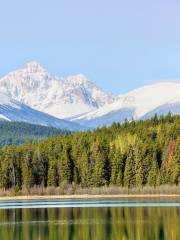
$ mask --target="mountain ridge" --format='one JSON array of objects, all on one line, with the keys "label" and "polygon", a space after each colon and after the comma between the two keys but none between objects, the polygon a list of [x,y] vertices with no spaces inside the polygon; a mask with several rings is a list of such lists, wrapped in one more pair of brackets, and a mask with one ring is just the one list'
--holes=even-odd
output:
[{"label": "mountain ridge", "polygon": [[[111,124],[114,122],[122,122],[125,118],[129,120],[133,119],[137,120],[142,119],[146,116],[152,117],[156,112],[158,115],[158,110],[159,112],[162,105],[165,110],[160,112],[162,115],[171,112],[172,104],[170,103],[176,103],[180,102],[180,83],[174,82],[160,82],[154,84],[148,85],[141,87],[121,96],[117,101],[111,104],[105,106],[101,108],[86,114],[83,114],[75,118],[73,118],[70,120],[83,124],[87,124],[92,127],[97,127]],[[173,114],[180,114],[180,107],[178,104],[172,113]]]},{"label": "mountain ridge", "polygon": [[[106,93],[99,87],[90,81],[86,76],[82,74],[66,77],[60,77],[47,73],[49,72],[38,63],[36,61],[27,63],[23,68],[12,72],[0,79],[0,93],[6,94],[13,101],[24,104],[25,108],[29,107],[35,111],[46,114],[53,122],[52,117],[56,118],[55,122],[64,119],[69,123],[78,124],[92,128],[110,125],[114,122],[123,122],[126,118],[127,120],[136,119],[134,120],[143,119],[149,117],[156,113],[162,115],[172,111],[172,114],[180,114],[180,108],[179,104],[180,100],[180,82],[176,81],[160,81],[145,85],[130,91],[125,94],[114,95]],[[8,120],[8,116],[0,113],[1,119]],[[0,96],[1,104],[2,105],[3,97]]]},{"label": "mountain ridge", "polygon": [[24,68],[12,72],[0,79],[0,92],[4,92],[13,98],[24,103],[37,110],[42,111],[59,118],[65,118],[74,115],[80,114],[94,110],[108,103],[112,103],[116,98],[115,96],[109,95],[87,79],[83,74],[76,75],[76,76],[63,77],[59,77],[49,74],[39,63],[33,62],[25,64]]},{"label": "mountain ridge", "polygon": [[52,127],[48,126],[36,125],[24,122],[18,122],[0,121],[0,148],[9,145],[18,145],[22,144],[26,142],[37,142],[40,140],[53,136],[57,136],[67,134],[69,134],[69,131],[67,131]]},{"label": "mountain ridge", "polygon": [[70,122],[66,120],[59,119],[45,113],[36,110],[26,105],[25,104],[11,98],[3,93],[0,93],[0,120],[3,121],[9,121],[24,122],[38,125],[49,126],[72,131],[76,131],[81,130],[86,128],[76,123]]}]

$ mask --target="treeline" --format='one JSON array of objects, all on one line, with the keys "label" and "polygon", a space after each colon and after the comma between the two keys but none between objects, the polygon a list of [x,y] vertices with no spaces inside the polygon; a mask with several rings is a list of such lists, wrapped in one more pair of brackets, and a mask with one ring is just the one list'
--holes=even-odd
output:
[{"label": "treeline", "polygon": [[20,122],[16,122],[0,121],[0,147],[1,147],[9,145],[18,145],[24,143],[28,141],[34,141],[41,140],[50,136],[59,135],[63,134],[68,131],[66,131],[52,127],[43,126],[26,123]]},{"label": "treeline", "polygon": [[169,116],[157,118],[156,116],[149,120],[137,122],[133,121],[120,124],[114,124],[108,128],[103,128],[93,131],[77,133],[55,137],[51,137],[36,144],[30,143],[18,146],[10,146],[0,150],[0,188],[7,189],[14,187],[18,189],[24,188],[29,189],[35,186],[41,186],[45,187],[52,186],[56,187],[68,184],[78,185],[82,187],[94,187],[114,185],[131,188],[145,186],[143,185],[156,186],[167,184],[178,185],[180,182],[180,116]]}]

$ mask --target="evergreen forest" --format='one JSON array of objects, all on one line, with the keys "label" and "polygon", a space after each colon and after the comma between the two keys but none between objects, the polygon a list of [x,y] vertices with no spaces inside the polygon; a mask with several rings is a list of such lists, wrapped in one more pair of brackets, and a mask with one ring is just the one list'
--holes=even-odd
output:
[{"label": "evergreen forest", "polygon": [[123,124],[115,123],[110,127],[105,127],[90,131],[73,133],[50,137],[37,143],[30,142],[18,146],[12,145],[0,149],[0,188],[5,190],[13,188],[21,189],[24,188],[29,189],[35,186],[49,187],[50,186],[57,187],[66,184],[77,185],[83,187],[117,186],[130,188],[143,186],[176,185],[180,185],[180,116],[173,116],[169,115],[158,117],[155,115],[152,119],[144,121],[125,121]]},{"label": "evergreen forest", "polygon": [[0,147],[6,146],[9,145],[19,145],[29,141],[36,141],[46,138],[50,136],[59,135],[66,133],[67,133],[67,131],[59,129],[53,127],[43,126],[21,122],[16,122],[0,121]]}]

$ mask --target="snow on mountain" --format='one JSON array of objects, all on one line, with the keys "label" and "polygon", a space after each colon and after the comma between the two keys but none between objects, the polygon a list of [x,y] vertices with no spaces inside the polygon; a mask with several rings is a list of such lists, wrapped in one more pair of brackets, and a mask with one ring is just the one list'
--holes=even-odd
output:
[{"label": "snow on mountain", "polygon": [[24,68],[10,73],[6,76],[0,80],[0,92],[4,92],[9,96],[35,109],[49,114],[59,118],[65,118],[70,117],[88,112],[96,109],[112,102],[117,98],[104,92],[99,88],[88,80],[84,75],[80,74],[76,76],[64,77],[58,77],[51,75],[39,64],[35,62],[31,62],[26,64]]},{"label": "snow on mountain", "polygon": [[[55,124],[59,125],[60,118],[64,118],[71,121],[72,124],[76,123],[90,127],[94,127],[113,124],[111,122],[121,122],[127,119],[146,119],[156,114],[165,114],[170,111],[174,114],[180,114],[180,82],[161,82],[141,87],[129,92],[126,94],[118,96],[107,94],[87,79],[84,75],[80,74],[75,76],[65,77],[59,77],[51,75],[39,64],[35,62],[30,62],[21,69],[10,73],[6,76],[0,79],[0,92],[6,95],[4,99],[0,96],[1,109],[5,104],[1,101],[6,101],[7,96],[11,100],[11,113],[13,112],[16,117],[11,116],[12,119],[25,119],[23,120],[38,122],[38,119],[43,124]],[[0,118],[8,119],[10,113],[4,114],[0,113]],[[17,112],[18,106],[20,109],[18,113],[20,117],[18,118]],[[33,111],[32,116],[28,115],[28,114]],[[25,112],[29,112],[26,116]],[[67,123],[69,129],[69,121]],[[23,108],[23,115],[21,113]]]},{"label": "snow on mountain", "polygon": [[134,90],[124,95],[121,95],[118,100],[111,104],[108,104],[103,107],[89,113],[81,115],[70,120],[93,127],[97,127],[105,125],[109,125],[115,122],[121,122],[127,119],[131,120],[132,118],[136,120],[150,117],[157,113],[162,115],[168,113],[169,111],[173,114],[180,114],[180,82],[161,82],[149,85]]},{"label": "snow on mountain", "polygon": [[75,123],[64,120],[59,119],[49,115],[33,109],[24,104],[12,99],[12,98],[8,96],[3,93],[0,93],[0,120],[13,121],[20,122],[24,122],[41,125],[48,126],[52,126],[58,128],[74,131],[83,129],[83,127]]},{"label": "snow on mountain", "polygon": [[169,112],[173,115],[177,114],[180,115],[180,98],[176,101],[174,101],[174,100],[162,105],[156,108],[152,111],[151,111],[144,115],[141,119],[145,120],[150,118],[156,114],[159,116],[163,115],[167,115]]}]

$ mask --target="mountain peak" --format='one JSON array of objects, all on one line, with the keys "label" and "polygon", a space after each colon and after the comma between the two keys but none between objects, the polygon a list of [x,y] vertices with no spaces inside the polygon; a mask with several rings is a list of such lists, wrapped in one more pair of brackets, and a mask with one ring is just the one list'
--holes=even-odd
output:
[{"label": "mountain peak", "polygon": [[46,69],[42,67],[43,66],[39,63],[35,61],[30,61],[32,62],[29,62],[25,64],[25,68],[29,70],[27,71],[34,72],[46,72]]},{"label": "mountain peak", "polygon": [[59,118],[65,118],[85,113],[98,108],[108,103],[111,103],[116,99],[112,96],[107,94],[102,90],[94,84],[87,79],[87,77],[82,74],[66,77],[60,77],[49,74],[38,62],[34,61],[26,64],[24,68],[12,72],[0,80],[0,91],[4,92],[10,95],[12,98],[40,111],[42,111]]},{"label": "mountain peak", "polygon": [[[67,77],[67,80],[74,84],[82,85],[85,84],[91,83],[91,84],[93,83],[89,81],[87,77],[83,74],[78,74],[76,75]],[[93,84],[94,86],[96,85],[94,84]]]}]

